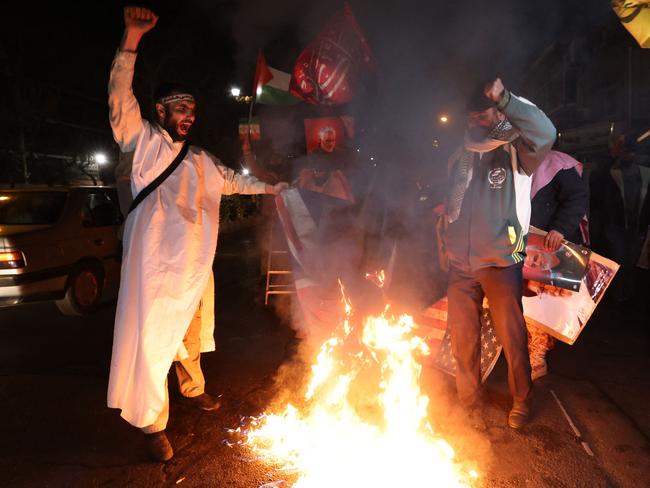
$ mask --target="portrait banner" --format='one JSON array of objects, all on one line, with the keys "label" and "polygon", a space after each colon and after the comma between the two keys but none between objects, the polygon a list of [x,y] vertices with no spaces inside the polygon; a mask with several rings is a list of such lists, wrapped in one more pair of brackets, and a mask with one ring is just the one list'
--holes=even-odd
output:
[{"label": "portrait banner", "polygon": [[[535,274],[523,273],[527,281],[522,301],[526,321],[554,337],[568,344],[574,344],[587,323],[619,268],[618,264],[598,254],[571,243],[564,243],[558,252],[571,255],[566,259],[554,264],[551,269],[533,270]],[[584,272],[577,289],[564,285],[572,283],[579,269],[578,264],[584,255],[588,256]],[[539,242],[534,238],[531,243],[536,249],[529,250],[530,242],[526,249],[527,254],[534,254],[539,251]],[[542,231],[535,229],[535,233],[528,236],[540,235],[543,237]],[[532,258],[528,255],[526,259],[547,259],[549,256]],[[530,279],[540,276],[540,280]]]},{"label": "portrait banner", "polygon": [[558,251],[551,251],[544,249],[544,241],[546,232],[531,226],[528,236],[523,272],[524,279],[532,280],[568,290],[578,291],[586,272],[591,250],[564,240]]},{"label": "portrait banner", "polygon": [[[349,116],[342,116],[338,117],[329,117],[309,118],[304,120],[304,124],[307,152],[312,153],[319,148],[322,139],[326,136],[331,139],[334,146],[334,150],[342,150],[346,148],[346,141],[353,137],[353,131],[354,119]],[[329,135],[324,133],[329,131]]]}]

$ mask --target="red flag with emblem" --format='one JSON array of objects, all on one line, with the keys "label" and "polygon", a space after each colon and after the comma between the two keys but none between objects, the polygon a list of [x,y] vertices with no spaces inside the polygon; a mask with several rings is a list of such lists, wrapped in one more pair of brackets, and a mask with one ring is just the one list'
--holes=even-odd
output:
[{"label": "red flag with emblem", "polygon": [[338,105],[350,102],[358,86],[363,72],[373,69],[374,63],[369,46],[349,6],[346,2],[344,9],[335,15],[320,34],[308,45],[298,58],[293,71],[290,88],[292,94],[311,104],[328,105]]}]

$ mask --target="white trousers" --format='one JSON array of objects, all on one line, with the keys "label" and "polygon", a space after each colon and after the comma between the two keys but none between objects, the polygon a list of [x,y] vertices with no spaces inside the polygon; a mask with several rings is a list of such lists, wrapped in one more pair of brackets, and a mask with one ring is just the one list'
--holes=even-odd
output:
[{"label": "white trousers", "polygon": [[[185,336],[183,342],[188,354],[186,359],[174,362],[174,366],[178,381],[180,393],[186,397],[195,397],[204,393],[205,389],[205,379],[200,364],[201,305],[200,304],[189,326]],[[166,428],[169,417],[169,397],[167,385],[165,386],[166,396],[162,411],[154,424],[142,428],[141,430],[148,434],[162,431]]]}]

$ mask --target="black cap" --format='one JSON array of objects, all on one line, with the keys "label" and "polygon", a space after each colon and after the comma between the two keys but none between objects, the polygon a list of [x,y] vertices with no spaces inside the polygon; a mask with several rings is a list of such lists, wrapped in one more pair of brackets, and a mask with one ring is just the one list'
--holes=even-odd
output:
[{"label": "black cap", "polygon": [[494,102],[487,97],[484,92],[485,88],[485,84],[481,84],[480,86],[475,89],[468,99],[465,107],[467,112],[482,112],[486,110],[495,106]]}]

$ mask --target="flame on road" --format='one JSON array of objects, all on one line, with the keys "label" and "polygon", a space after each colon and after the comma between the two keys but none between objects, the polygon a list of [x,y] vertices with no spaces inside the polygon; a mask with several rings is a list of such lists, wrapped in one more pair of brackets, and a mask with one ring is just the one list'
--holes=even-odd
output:
[{"label": "flame on road", "polygon": [[345,296],[346,318],[331,337],[323,343],[311,368],[312,375],[299,407],[288,403],[281,413],[266,413],[252,421],[244,433],[244,443],[259,457],[268,463],[295,474],[297,480],[293,488],[374,488],[457,487],[472,486],[479,475],[457,460],[451,446],[434,431],[427,417],[429,399],[420,389],[421,357],[430,354],[427,344],[413,332],[416,327],[411,316],[391,317],[388,310],[379,316],[367,316],[357,328],[351,322],[351,306]]}]

